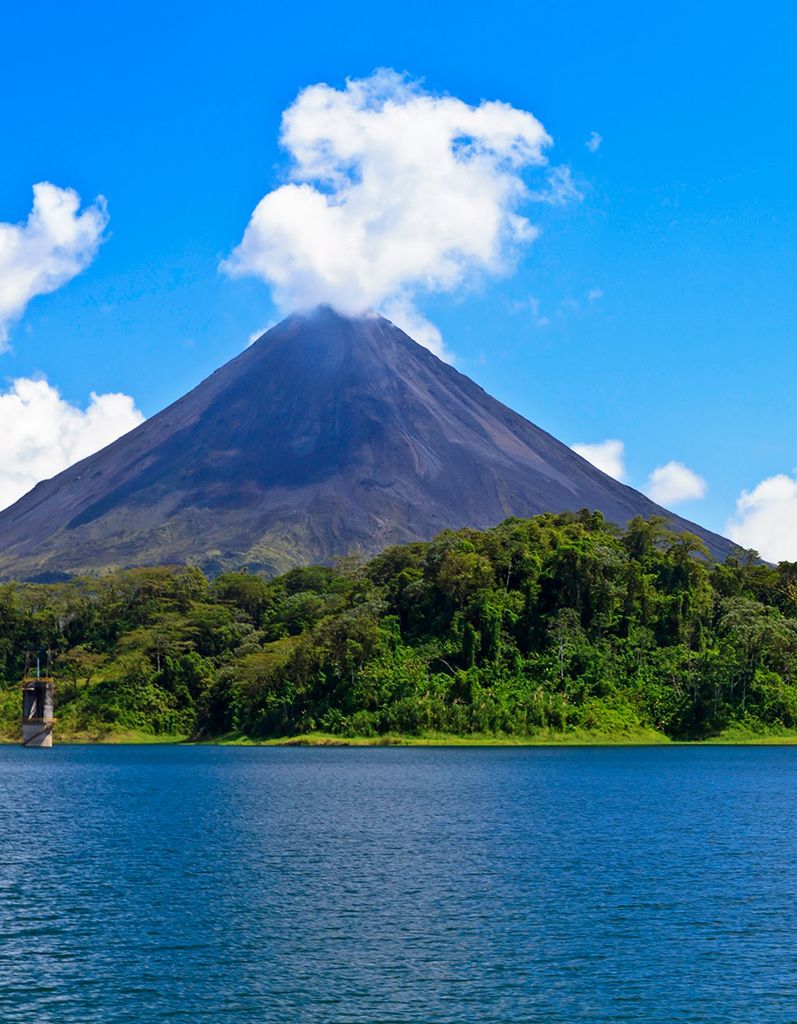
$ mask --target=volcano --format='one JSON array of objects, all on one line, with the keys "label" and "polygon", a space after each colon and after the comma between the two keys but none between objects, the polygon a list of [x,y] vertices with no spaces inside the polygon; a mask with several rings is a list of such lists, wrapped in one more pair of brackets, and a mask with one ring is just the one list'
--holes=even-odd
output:
[{"label": "volcano", "polygon": [[497,401],[381,316],[347,319],[328,308],[290,316],[168,408],[102,450],[43,483],[0,514],[0,577],[46,579],[115,568],[187,562],[213,573],[234,567],[275,574],[295,565],[329,561],[356,550],[370,555],[392,544],[431,538],[445,528],[490,527],[510,516],[525,517],[548,511],[597,509],[609,520],[622,525],[635,516],[664,515],[675,529],[694,531],[720,558],[730,550],[730,542],[662,509],[642,494],[604,474],[558,440]]}]

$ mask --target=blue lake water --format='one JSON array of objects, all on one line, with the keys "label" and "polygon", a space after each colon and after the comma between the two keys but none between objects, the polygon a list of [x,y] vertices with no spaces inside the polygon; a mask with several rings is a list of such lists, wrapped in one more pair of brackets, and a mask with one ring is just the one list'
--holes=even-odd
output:
[{"label": "blue lake water", "polygon": [[0,1020],[54,1022],[420,1022],[545,1022],[796,1022],[797,1011],[797,748],[333,749],[60,746],[49,752],[0,747]]}]

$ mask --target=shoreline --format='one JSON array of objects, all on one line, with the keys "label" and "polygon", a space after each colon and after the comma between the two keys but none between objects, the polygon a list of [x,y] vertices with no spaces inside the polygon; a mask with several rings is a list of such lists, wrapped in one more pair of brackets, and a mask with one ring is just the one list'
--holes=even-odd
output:
[{"label": "shoreline", "polygon": [[[360,736],[347,737],[333,734],[312,733],[293,736],[262,739],[233,734],[199,740],[182,734],[160,735],[135,731],[68,733],[62,738],[54,736],[54,746],[91,745],[164,746],[324,747],[329,748],[362,747],[478,747],[482,748],[579,747],[722,746],[797,746],[797,732],[759,734],[731,729],[717,736],[696,740],[677,740],[651,729],[632,733],[605,734],[581,731],[570,733],[541,733],[528,736],[500,736],[480,734],[462,735],[451,734]],[[19,739],[7,735],[0,737],[1,745],[22,745]]]}]

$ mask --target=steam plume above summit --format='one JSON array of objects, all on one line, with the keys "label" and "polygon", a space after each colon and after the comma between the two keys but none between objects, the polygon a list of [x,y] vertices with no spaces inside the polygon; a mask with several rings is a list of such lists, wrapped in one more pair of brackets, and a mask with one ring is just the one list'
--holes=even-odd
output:
[{"label": "steam plume above summit", "polygon": [[[328,304],[349,316],[379,309],[401,324],[411,323],[415,338],[440,351],[440,335],[415,309],[413,298],[420,292],[451,292],[481,273],[506,273],[518,248],[534,240],[538,229],[518,210],[529,201],[560,201],[573,191],[565,169],[547,169],[545,151],[552,143],[541,123],[530,113],[501,102],[483,102],[474,107],[454,97],[434,95],[392,70],[381,70],[364,79],[350,79],[342,90],[321,83],[305,88],[282,116],[281,142],[292,158],[291,180],[265,195],[254,210],[241,242],[222,266],[231,275],[256,275],[270,285],[277,303],[285,310]],[[522,176],[530,167],[549,179],[531,189]]]}]

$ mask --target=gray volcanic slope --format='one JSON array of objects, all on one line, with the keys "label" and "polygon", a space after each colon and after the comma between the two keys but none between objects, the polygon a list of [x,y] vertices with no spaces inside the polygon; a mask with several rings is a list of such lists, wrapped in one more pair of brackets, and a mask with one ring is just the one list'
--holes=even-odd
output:
[{"label": "gray volcanic slope", "polygon": [[0,577],[42,578],[128,566],[190,562],[213,572],[236,565],[275,573],[297,564],[329,560],[352,551],[375,552],[390,544],[433,537],[445,527],[489,527],[509,516],[528,516],[547,511],[598,509],[610,520],[622,524],[635,515],[665,514],[676,527],[700,534],[715,555],[724,556],[731,543],[661,509],[641,494],[605,475],[557,440],[506,407],[381,317],[346,319],[324,307],[311,314],[290,316],[177,402],[104,449],[35,488],[0,515]]}]

